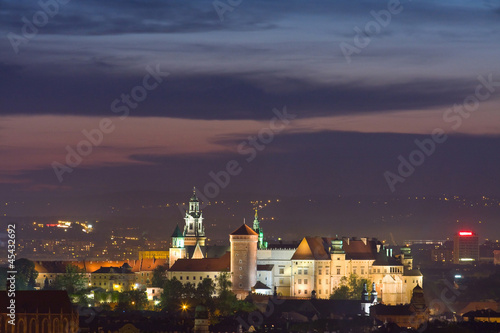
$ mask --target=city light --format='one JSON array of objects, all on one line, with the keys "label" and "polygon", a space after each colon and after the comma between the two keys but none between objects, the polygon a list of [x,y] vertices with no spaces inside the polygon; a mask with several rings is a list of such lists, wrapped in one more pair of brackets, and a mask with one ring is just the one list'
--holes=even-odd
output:
[{"label": "city light", "polygon": [[459,234],[461,236],[471,236],[473,235],[472,231],[460,231]]}]

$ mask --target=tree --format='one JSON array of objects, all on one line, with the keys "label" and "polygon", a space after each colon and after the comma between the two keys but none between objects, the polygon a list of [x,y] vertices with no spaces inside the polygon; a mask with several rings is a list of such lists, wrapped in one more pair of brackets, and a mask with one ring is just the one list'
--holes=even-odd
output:
[{"label": "tree", "polygon": [[0,290],[6,290],[7,288],[7,273],[8,269],[5,267],[0,267]]},{"label": "tree", "polygon": [[231,290],[232,283],[230,280],[230,272],[221,272],[217,278],[218,290],[218,296],[216,304],[216,308],[219,310],[221,315],[224,316],[230,315],[237,307],[237,299],[235,294]]},{"label": "tree", "polygon": [[356,274],[352,274],[348,277],[344,277],[341,278],[339,287],[335,288],[329,299],[350,300],[355,300],[360,299],[365,284],[370,285],[370,281],[366,279],[359,278]]},{"label": "tree", "polygon": [[118,302],[117,309],[120,310],[144,310],[147,306],[148,302],[146,292],[138,290],[134,290],[130,291],[125,291],[120,293],[118,298]]},{"label": "tree", "polygon": [[161,308],[168,311],[175,311],[180,308],[182,299],[183,287],[182,283],[174,277],[175,278],[167,279],[163,287],[163,291],[161,295]]},{"label": "tree", "polygon": [[158,265],[153,271],[152,283],[152,287],[156,287],[160,288],[163,287],[167,279],[165,275],[166,269],[167,269],[167,265]]},{"label": "tree", "polygon": [[32,261],[23,258],[15,261],[15,267],[17,272],[16,277],[16,290],[34,290],[36,283],[36,278],[38,277],[38,273],[35,269],[35,265]]},{"label": "tree", "polygon": [[183,285],[182,290],[182,294],[181,298],[185,301],[192,303],[196,296],[196,289],[194,284],[192,283],[187,283]]},{"label": "tree", "polygon": [[75,265],[70,264],[65,267],[65,273],[57,276],[54,282],[54,289],[65,290],[71,295],[76,293],[86,288],[87,279],[86,279],[84,270]]},{"label": "tree", "polygon": [[203,300],[207,300],[211,299],[216,290],[216,286],[212,279],[208,278],[204,278],[198,285],[196,291],[196,299]]}]

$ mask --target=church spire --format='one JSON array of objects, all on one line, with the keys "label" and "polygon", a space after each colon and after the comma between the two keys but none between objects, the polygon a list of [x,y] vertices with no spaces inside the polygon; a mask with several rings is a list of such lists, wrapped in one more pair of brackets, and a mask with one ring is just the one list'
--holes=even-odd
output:
[{"label": "church spire", "polygon": [[264,236],[262,228],[260,226],[260,222],[258,218],[258,209],[256,206],[254,209],[255,211],[253,224],[253,228],[258,235],[258,248],[261,249],[266,249],[267,247],[267,242],[264,241]]}]

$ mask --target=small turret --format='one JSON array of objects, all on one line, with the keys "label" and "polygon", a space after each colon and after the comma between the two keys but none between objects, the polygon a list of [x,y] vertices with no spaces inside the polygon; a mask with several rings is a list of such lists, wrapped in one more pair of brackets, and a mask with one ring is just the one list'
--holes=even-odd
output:
[{"label": "small turret", "polygon": [[364,283],[363,289],[361,297],[362,302],[368,302],[370,301],[369,296],[367,289],[367,285],[368,284]]},{"label": "small turret", "polygon": [[378,303],[378,294],[376,290],[375,282],[372,283],[371,299],[371,303],[374,304]]}]

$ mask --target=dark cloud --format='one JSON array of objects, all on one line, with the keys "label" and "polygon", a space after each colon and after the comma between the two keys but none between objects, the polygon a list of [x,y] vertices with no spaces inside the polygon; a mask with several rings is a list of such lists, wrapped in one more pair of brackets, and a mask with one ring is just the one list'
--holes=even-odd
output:
[{"label": "dark cloud", "polygon": [[[354,82],[331,84],[322,84],[294,79],[281,79],[275,78],[265,81],[242,75],[177,75],[172,72],[157,89],[148,93],[148,97],[135,109],[130,109],[130,116],[155,116],[197,119],[268,119],[271,109],[285,105],[301,112],[301,117],[395,110],[401,110],[437,107],[448,107],[455,103],[460,103],[473,90],[478,83],[458,80],[416,80],[398,83],[380,84],[373,82]],[[81,74],[76,81],[72,77],[53,72],[40,74],[20,71],[18,67],[0,67],[6,79],[0,82],[2,114],[50,114],[107,116],[122,115],[111,111],[111,103],[116,99],[121,99],[121,94],[129,94],[134,86],[142,84],[142,77],[124,75],[120,76],[109,75],[105,68],[114,66],[103,60],[97,60],[94,68],[105,67],[101,72],[97,71],[93,74]],[[120,101],[119,106],[126,105]]]},{"label": "dark cloud", "polygon": [[[243,169],[239,175],[231,178],[230,185],[222,192],[271,193],[286,195],[299,195],[327,193],[387,195],[392,194],[384,177],[386,171],[397,173],[399,155],[407,159],[410,153],[417,148],[414,139],[423,140],[430,137],[425,135],[344,133],[340,132],[322,132],[318,133],[280,135],[251,161],[247,161],[249,154],[228,153],[210,154],[185,154],[164,156],[136,155],[130,157],[132,161],[142,163],[86,168],[83,164],[67,175],[63,183],[59,184],[50,166],[43,170],[31,171],[19,175],[18,180],[27,179],[37,184],[59,186],[65,190],[69,187],[74,193],[103,193],[110,189],[118,191],[134,189],[181,191],[193,184],[200,188],[213,180],[209,174],[224,170],[228,161],[236,160]],[[450,136],[445,143],[437,145],[435,152],[403,182],[396,185],[396,195],[418,194],[423,195],[448,193],[472,195],[483,194],[499,195],[500,180],[497,176],[500,165],[500,157],[495,153],[500,145],[500,137]],[[15,189],[25,188],[26,184],[4,184],[0,187],[4,193],[19,194]],[[241,137],[224,143],[232,152],[241,141]]]}]

